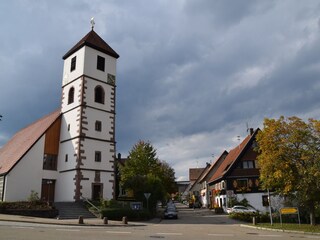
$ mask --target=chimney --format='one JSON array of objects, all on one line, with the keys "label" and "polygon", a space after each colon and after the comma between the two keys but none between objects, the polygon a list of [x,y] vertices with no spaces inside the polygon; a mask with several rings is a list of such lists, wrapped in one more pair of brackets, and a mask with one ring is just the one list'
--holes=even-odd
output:
[{"label": "chimney", "polygon": [[254,131],[254,129],[252,128],[249,129],[250,135],[253,135]]},{"label": "chimney", "polygon": [[118,153],[118,160],[121,160],[121,153]]}]

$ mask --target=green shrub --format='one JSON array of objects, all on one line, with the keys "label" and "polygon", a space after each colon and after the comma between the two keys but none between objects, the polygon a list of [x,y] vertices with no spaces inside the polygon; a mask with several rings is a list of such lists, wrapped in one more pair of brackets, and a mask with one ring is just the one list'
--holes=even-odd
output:
[{"label": "green shrub", "polygon": [[229,216],[230,218],[246,222],[252,222],[254,216],[256,218],[256,222],[259,223],[269,222],[270,220],[269,216],[268,214],[252,213],[233,213],[229,214]]},{"label": "green shrub", "polygon": [[143,210],[133,210],[130,208],[106,208],[101,210],[101,218],[106,217],[110,220],[122,220],[122,219],[125,215],[130,221],[135,220],[146,220],[151,218],[151,215],[149,211],[145,209]]}]

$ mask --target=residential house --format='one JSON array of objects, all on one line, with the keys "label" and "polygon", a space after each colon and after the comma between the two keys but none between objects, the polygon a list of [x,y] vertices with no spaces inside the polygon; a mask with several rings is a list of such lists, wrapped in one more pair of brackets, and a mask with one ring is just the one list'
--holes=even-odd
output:
[{"label": "residential house", "polygon": [[115,108],[116,66],[119,55],[94,31],[92,26],[91,31],[87,34],[63,56],[64,63],[62,85],[61,108],[31,124],[14,135],[0,150],[0,201],[19,201],[26,200],[30,195],[32,191],[38,193],[42,200],[50,202],[57,202],[61,201],[70,202],[78,201],[84,198],[93,199],[109,199],[114,198],[114,188],[115,176],[114,172],[115,152]]},{"label": "residential house", "polygon": [[215,161],[215,162],[210,165],[210,166],[206,171],[201,177],[199,180],[199,184],[201,185],[200,192],[201,197],[202,195],[202,204],[203,206],[213,208],[214,206],[214,199],[212,199],[212,191],[214,186],[209,186],[208,182],[212,177],[214,173],[215,173],[217,169],[224,160],[228,154],[227,150],[226,152],[225,150]]},{"label": "residential house", "polygon": [[259,166],[257,160],[258,153],[254,150],[256,146],[256,141],[255,139],[257,134],[260,130],[258,129],[254,130],[250,128],[250,133],[239,145],[232,149],[221,163],[208,182],[211,189],[211,193],[216,205],[225,208],[229,207],[228,202],[232,199],[236,199],[240,201],[244,199],[248,200],[249,204],[258,210],[264,212],[268,210],[264,203],[265,203],[267,196],[265,192],[260,189],[259,170]]},{"label": "residential house", "polygon": [[[201,186],[200,179],[204,176],[211,165],[208,163],[206,163],[206,167],[205,168],[195,169],[190,169],[193,174],[197,174],[198,176],[196,179],[192,178],[193,180],[191,185],[189,189],[189,196],[192,196],[195,200],[195,201],[200,203],[202,207],[203,206],[207,206],[206,200],[206,196],[200,194]],[[196,175],[192,176],[190,177],[196,177],[194,176]],[[191,183],[191,180],[190,181]]]}]

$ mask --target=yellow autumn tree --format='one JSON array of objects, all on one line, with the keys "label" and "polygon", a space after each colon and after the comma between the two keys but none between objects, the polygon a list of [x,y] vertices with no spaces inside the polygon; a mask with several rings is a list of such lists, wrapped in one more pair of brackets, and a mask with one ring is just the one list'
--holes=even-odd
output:
[{"label": "yellow autumn tree", "polygon": [[297,200],[299,204],[310,212],[310,224],[315,225],[315,207],[319,205],[320,201],[320,120],[310,119],[306,122],[297,117],[292,117],[286,118],[282,116],[278,119],[265,119],[263,130],[257,134],[257,139],[259,155],[258,158],[260,169],[260,177],[263,189],[272,189],[280,194]]}]

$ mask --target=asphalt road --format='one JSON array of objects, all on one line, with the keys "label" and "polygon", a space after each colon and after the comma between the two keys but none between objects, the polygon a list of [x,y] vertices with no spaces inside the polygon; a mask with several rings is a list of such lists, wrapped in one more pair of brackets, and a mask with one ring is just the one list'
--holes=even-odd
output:
[{"label": "asphalt road", "polygon": [[266,231],[251,228],[241,227],[239,222],[234,221],[230,219],[225,215],[216,215],[210,211],[205,209],[190,209],[178,204],[178,210],[179,218],[176,220],[163,220],[158,223],[149,223],[126,226],[102,226],[98,227],[88,226],[70,226],[43,224],[10,222],[0,221],[0,240],[32,240],[54,240],[95,240],[108,239],[112,240],[125,239],[131,240],[152,239],[167,239],[200,240],[226,239],[253,240],[277,239],[281,240],[294,239],[320,239],[320,235],[305,235],[301,234]]}]

